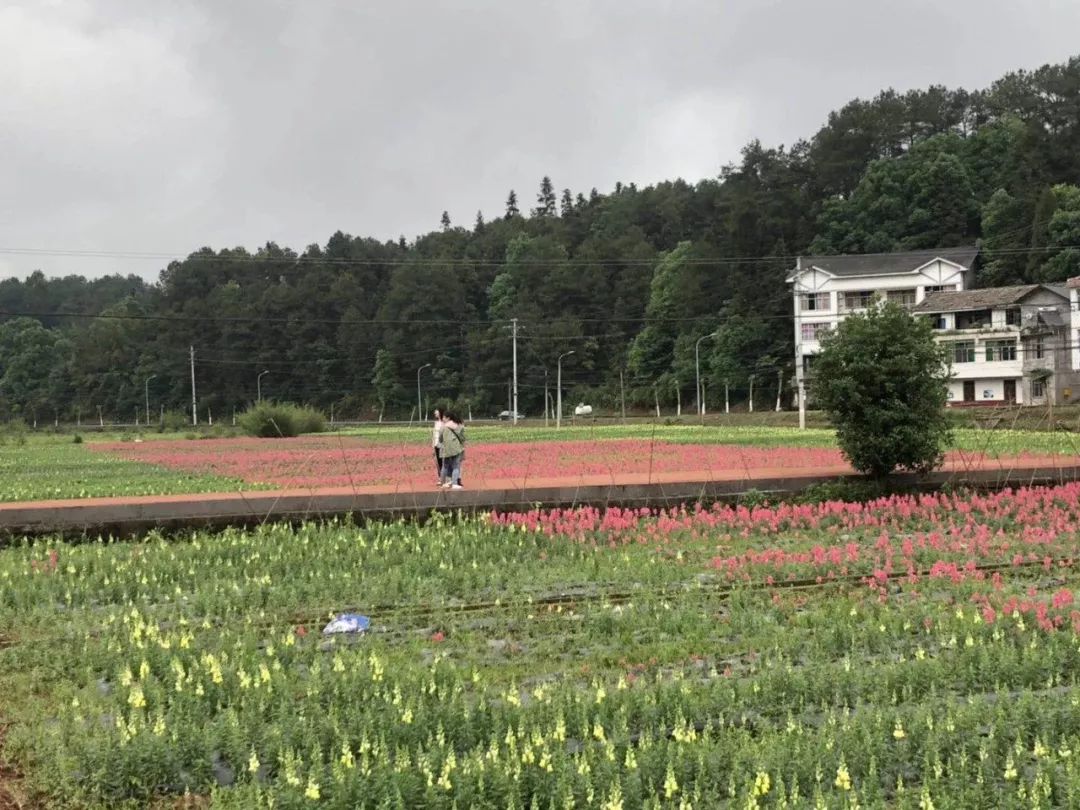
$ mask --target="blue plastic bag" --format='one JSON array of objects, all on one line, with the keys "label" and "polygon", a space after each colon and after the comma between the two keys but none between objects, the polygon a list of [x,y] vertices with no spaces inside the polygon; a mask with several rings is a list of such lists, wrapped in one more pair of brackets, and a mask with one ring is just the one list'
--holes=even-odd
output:
[{"label": "blue plastic bag", "polygon": [[363,633],[370,627],[370,621],[369,617],[358,614],[341,614],[333,619],[321,632],[325,635],[344,633]]}]

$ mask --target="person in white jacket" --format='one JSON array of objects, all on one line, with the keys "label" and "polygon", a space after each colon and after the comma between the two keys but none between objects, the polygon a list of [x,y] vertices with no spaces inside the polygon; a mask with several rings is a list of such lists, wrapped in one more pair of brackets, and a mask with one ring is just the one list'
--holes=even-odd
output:
[{"label": "person in white jacket", "polygon": [[443,484],[442,439],[443,424],[444,422],[442,408],[435,408],[433,414],[434,418],[434,422],[432,434],[432,443],[437,475],[437,485]]}]

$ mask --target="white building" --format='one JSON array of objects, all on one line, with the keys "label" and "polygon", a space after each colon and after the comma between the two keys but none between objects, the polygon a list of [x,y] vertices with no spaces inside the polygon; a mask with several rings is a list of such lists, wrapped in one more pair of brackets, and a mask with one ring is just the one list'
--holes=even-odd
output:
[{"label": "white building", "polygon": [[799,257],[794,273],[786,280],[793,288],[794,304],[796,383],[802,385],[816,355],[820,350],[819,337],[822,332],[832,328],[849,313],[864,310],[880,297],[908,306],[920,305],[927,295],[934,292],[967,290],[970,286],[974,263],[979,251],[976,246],[882,254]]},{"label": "white building", "polygon": [[1067,280],[1067,287],[1070,304],[1070,327],[1071,363],[1073,370],[1080,371],[1080,277],[1074,277]]},{"label": "white building", "polygon": [[949,390],[949,405],[958,405],[1065,404],[1077,392],[1070,348],[1069,299],[1064,285],[1030,285],[932,293],[912,309],[913,314],[930,318],[938,341],[948,346],[953,377]]}]

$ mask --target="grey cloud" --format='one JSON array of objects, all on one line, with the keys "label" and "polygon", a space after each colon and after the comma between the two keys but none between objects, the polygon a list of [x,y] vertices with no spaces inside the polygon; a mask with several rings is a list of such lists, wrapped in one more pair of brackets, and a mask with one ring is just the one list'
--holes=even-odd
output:
[{"label": "grey cloud", "polygon": [[[510,187],[530,206],[541,174],[550,174],[558,187],[609,189],[617,179],[644,184],[679,175],[691,181],[716,174],[752,136],[772,145],[811,135],[831,110],[854,96],[937,83],[980,88],[1008,70],[1067,58],[1080,25],[1080,6],[1050,0],[1021,5],[993,0],[896,4],[834,0],[634,2],[304,3],[259,1],[144,3],[129,0],[7,4],[0,12],[0,187],[8,191],[0,224],[0,247],[186,252],[202,245],[253,247],[271,238],[298,249],[339,229],[384,239],[415,235],[436,226],[443,208],[460,224],[470,224],[477,209],[498,216]],[[0,273],[155,272],[161,263],[0,255]]]}]

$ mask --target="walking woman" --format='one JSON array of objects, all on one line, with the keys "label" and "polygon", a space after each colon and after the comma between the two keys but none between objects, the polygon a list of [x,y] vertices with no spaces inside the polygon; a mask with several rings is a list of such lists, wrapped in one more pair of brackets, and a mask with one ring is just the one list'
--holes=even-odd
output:
[{"label": "walking woman", "polygon": [[433,414],[434,418],[434,422],[432,434],[432,444],[438,485],[442,485],[444,481],[442,471],[443,464],[442,459],[443,412],[441,408],[435,408]]},{"label": "walking woman", "polygon": [[450,411],[444,414],[442,434],[442,451],[443,467],[442,472],[443,488],[462,489],[461,480],[461,469],[465,445],[464,426],[459,417]]}]

